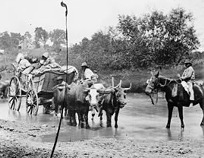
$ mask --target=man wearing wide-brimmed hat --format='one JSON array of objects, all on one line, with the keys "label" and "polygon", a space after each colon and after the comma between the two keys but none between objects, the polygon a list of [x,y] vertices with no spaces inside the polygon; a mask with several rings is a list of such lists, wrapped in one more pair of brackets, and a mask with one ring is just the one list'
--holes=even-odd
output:
[{"label": "man wearing wide-brimmed hat", "polygon": [[193,84],[195,80],[195,72],[192,66],[192,62],[188,59],[186,59],[184,63],[186,68],[183,73],[181,77],[182,81],[184,81],[188,84],[190,95],[190,102],[191,100],[190,106],[193,106],[194,97]]},{"label": "man wearing wide-brimmed hat", "polygon": [[81,66],[82,70],[82,78],[85,80],[91,80],[93,75],[94,75],[93,71],[90,69],[86,62],[83,62]]}]

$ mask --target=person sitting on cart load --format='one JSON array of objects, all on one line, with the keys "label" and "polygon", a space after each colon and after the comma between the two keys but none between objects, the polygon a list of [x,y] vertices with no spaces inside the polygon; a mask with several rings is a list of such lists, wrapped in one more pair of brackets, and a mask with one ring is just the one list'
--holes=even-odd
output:
[{"label": "person sitting on cart load", "polygon": [[48,66],[48,65],[52,68],[60,68],[61,66],[55,62],[54,58],[51,57],[48,52],[45,52],[42,56],[40,63],[43,65],[41,66]]},{"label": "person sitting on cart load", "polygon": [[50,57],[48,52],[45,52],[42,56],[39,63],[39,67],[32,72],[32,74],[38,74],[48,70],[56,69],[56,68],[60,70],[61,66],[55,62],[55,60],[51,57]]},{"label": "person sitting on cart load", "polygon": [[31,63],[26,59],[25,59],[24,55],[21,53],[19,53],[16,58],[16,61],[18,65],[17,70],[23,73],[24,74],[28,74],[31,70],[30,71],[31,67],[30,69]]}]

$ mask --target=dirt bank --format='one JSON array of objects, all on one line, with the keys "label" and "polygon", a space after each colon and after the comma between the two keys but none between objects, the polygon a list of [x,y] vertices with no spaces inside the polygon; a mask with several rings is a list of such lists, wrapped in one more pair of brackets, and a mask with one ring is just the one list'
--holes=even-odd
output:
[{"label": "dirt bank", "polygon": [[[126,137],[122,139],[110,138],[103,138],[100,137],[89,140],[80,141],[72,142],[58,142],[55,153],[54,157],[60,157],[58,158],[69,157],[78,157],[82,158],[87,157],[114,157],[119,158],[117,157],[125,158],[123,157],[144,158],[156,158],[154,157],[160,158],[177,157],[200,158],[204,157],[204,139],[200,140],[196,139],[185,138],[184,140],[162,141],[156,141],[152,142],[151,140],[140,141],[136,138],[132,137]],[[35,123],[29,124],[24,122],[20,122],[0,120],[0,157],[5,158],[35,158],[33,157],[40,158],[38,157],[45,158],[50,157],[51,150],[54,143],[41,142],[41,137],[42,135],[51,133],[56,131],[57,127],[52,125],[40,124]]]}]

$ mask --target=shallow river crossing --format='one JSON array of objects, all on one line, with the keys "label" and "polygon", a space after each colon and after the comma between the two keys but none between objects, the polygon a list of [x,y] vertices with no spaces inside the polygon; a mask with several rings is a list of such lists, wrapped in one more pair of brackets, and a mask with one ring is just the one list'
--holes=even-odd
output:
[{"label": "shallow river crossing", "polygon": [[[166,129],[165,126],[167,122],[167,107],[165,99],[161,96],[160,96],[158,104],[155,106],[151,104],[150,99],[146,95],[142,94],[127,94],[127,105],[120,111],[118,125],[119,125],[118,129],[114,129],[114,116],[112,119],[112,128],[106,128],[106,118],[104,113],[103,123],[103,127],[100,127],[99,118],[95,116],[94,122],[91,121],[91,117],[89,117],[89,123],[91,127],[90,129],[82,129],[78,127],[72,127],[67,124],[67,120],[63,120],[60,135],[58,141],[75,141],[79,140],[90,139],[94,137],[106,137],[110,138],[114,137],[118,139],[124,139],[129,136],[134,137],[139,140],[177,140],[181,140],[187,137],[198,139],[204,139],[204,127],[201,127],[200,124],[202,117],[202,112],[199,105],[191,108],[184,108],[184,117],[185,129],[181,131],[180,125],[180,121],[177,108],[174,109],[171,126],[170,130]],[[24,99],[21,106],[20,112],[9,110],[7,102],[0,102],[0,119],[20,121],[38,122],[43,125],[50,124],[57,126],[59,122],[59,118],[55,117],[50,114],[42,114],[42,107],[39,108],[38,116],[34,117],[31,117],[26,114],[25,105]],[[41,137],[41,141],[48,142],[53,142],[55,138],[55,133],[49,135],[45,135]]]}]

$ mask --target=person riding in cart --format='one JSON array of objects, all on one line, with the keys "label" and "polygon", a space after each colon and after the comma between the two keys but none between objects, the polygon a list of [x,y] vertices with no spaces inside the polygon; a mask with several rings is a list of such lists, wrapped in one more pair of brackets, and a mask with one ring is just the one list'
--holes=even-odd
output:
[{"label": "person riding in cart", "polygon": [[42,66],[46,66],[49,65],[49,66],[54,68],[57,67],[62,67],[60,65],[55,62],[54,58],[51,57],[48,52],[45,52],[42,56],[42,57],[40,61],[40,64],[41,62]]}]

